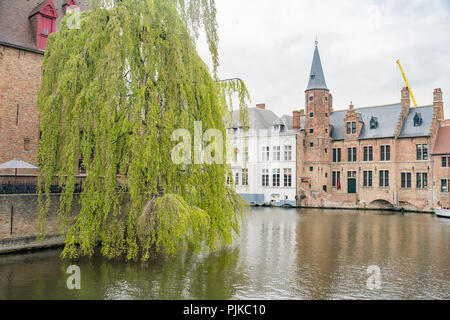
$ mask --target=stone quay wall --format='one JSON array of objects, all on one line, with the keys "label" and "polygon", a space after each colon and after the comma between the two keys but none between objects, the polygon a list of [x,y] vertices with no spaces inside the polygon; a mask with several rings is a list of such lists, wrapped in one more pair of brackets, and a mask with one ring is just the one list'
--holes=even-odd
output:
[{"label": "stone quay wall", "polygon": [[[51,195],[51,205],[48,212],[46,222],[46,235],[45,240],[41,241],[36,239],[38,228],[38,196],[34,194],[27,195],[0,195],[0,253],[25,250],[64,245],[64,238],[61,234],[61,230],[58,224],[57,214],[59,207],[59,195]],[[72,212],[79,212],[80,208],[79,201],[79,195],[74,195],[74,202],[72,206]]]}]

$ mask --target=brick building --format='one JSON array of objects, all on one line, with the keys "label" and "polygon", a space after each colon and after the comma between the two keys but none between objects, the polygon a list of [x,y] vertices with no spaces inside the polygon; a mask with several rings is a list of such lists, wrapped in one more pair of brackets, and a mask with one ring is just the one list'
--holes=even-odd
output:
[{"label": "brick building", "polygon": [[0,163],[17,158],[36,165],[39,136],[39,115],[37,107],[37,95],[41,81],[41,68],[47,39],[50,34],[56,31],[61,20],[66,13],[77,8],[84,9],[86,0],[0,0]]},{"label": "brick building", "polygon": [[444,119],[443,102],[441,89],[436,89],[433,94],[433,104],[416,108],[411,107],[410,94],[407,88],[402,88],[400,103],[371,107],[355,108],[351,102],[347,111],[333,111],[333,98],[326,84],[319,53],[316,43],[308,87],[305,92],[305,110],[293,112],[294,129],[298,131],[297,148],[297,193],[299,205],[317,207],[402,208],[412,210],[428,210],[439,201],[448,206],[448,172],[450,149],[450,129]]}]

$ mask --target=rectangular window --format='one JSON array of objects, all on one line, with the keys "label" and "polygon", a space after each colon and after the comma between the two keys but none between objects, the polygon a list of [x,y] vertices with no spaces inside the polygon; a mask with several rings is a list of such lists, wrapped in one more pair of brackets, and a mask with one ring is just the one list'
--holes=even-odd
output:
[{"label": "rectangular window", "polygon": [[239,186],[239,175],[238,171],[235,175],[235,185],[238,186]]},{"label": "rectangular window", "polygon": [[428,173],[417,173],[416,176],[416,185],[417,189],[427,189],[428,187]]},{"label": "rectangular window", "polygon": [[390,161],[390,145],[385,145],[380,147],[380,161]]},{"label": "rectangular window", "polygon": [[447,167],[447,157],[445,156],[443,157],[442,158],[442,167]]},{"label": "rectangular window", "polygon": [[364,171],[363,174],[363,186],[366,187],[372,187],[373,183],[372,179],[373,177],[372,171]]},{"label": "rectangular window", "polygon": [[411,177],[411,173],[407,173],[406,178],[406,187],[410,189],[411,187],[411,179],[412,181]]},{"label": "rectangular window", "polygon": [[285,146],[284,149],[284,160],[287,161],[292,161],[292,146]]},{"label": "rectangular window", "polygon": [[448,192],[448,184],[449,180],[445,179],[441,179],[441,192]]},{"label": "rectangular window", "polygon": [[389,171],[385,170],[380,170],[379,177],[379,186],[382,187],[389,187]]},{"label": "rectangular window", "polygon": [[422,147],[422,152],[423,160],[428,160],[428,145],[426,144],[425,143]]},{"label": "rectangular window", "polygon": [[356,122],[347,122],[346,125],[346,131],[348,135],[352,134],[356,134]]},{"label": "rectangular window", "polygon": [[333,171],[332,174],[332,187],[337,187],[338,183],[339,180],[340,182],[340,171]]},{"label": "rectangular window", "polygon": [[24,141],[24,151],[30,151],[31,149],[31,145],[30,140],[29,138],[25,138]]},{"label": "rectangular window", "polygon": [[292,187],[292,169],[284,169],[284,187]]},{"label": "rectangular window", "polygon": [[242,185],[244,186],[248,186],[248,169],[242,169]]},{"label": "rectangular window", "polygon": [[280,175],[281,170],[279,169],[273,169],[272,182],[272,186],[275,187],[280,187]]},{"label": "rectangular window", "polygon": [[419,161],[423,161],[428,160],[428,145],[426,144],[419,144],[415,147],[417,147],[417,160]]},{"label": "rectangular window", "polygon": [[407,172],[409,173],[401,173],[401,188],[404,189],[410,189],[411,187],[411,173]]},{"label": "rectangular window", "polygon": [[341,162],[341,148],[334,148],[333,151],[333,162],[336,163]]},{"label": "rectangular window", "polygon": [[356,162],[357,160],[357,148],[355,147],[353,148],[348,148],[348,162]]},{"label": "rectangular window", "polygon": [[367,146],[369,147],[364,147],[364,161],[373,161],[373,147],[371,146]]},{"label": "rectangular window", "polygon": [[262,186],[265,187],[269,187],[269,169],[263,169],[262,172]]},{"label": "rectangular window", "polygon": [[280,150],[281,150],[280,146],[274,146],[273,149],[273,161],[280,161],[280,152],[281,154]]}]

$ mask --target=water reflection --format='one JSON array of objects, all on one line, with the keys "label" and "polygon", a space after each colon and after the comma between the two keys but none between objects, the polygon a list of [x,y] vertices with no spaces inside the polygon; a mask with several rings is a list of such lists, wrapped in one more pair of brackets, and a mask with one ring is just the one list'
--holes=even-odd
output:
[{"label": "water reflection", "polygon": [[[99,256],[74,262],[61,261],[59,257],[60,250],[51,250],[28,254],[0,256],[0,299],[381,299],[448,299],[450,290],[450,221],[443,221],[428,215],[402,215],[371,212],[265,209],[253,209],[242,227],[242,236],[233,246],[214,253],[196,253],[189,251],[171,258],[160,258],[148,263],[125,263],[121,261],[108,261]],[[67,267],[74,263],[80,266],[82,290],[72,292],[66,288]],[[368,276],[366,270],[369,265],[378,265],[382,271],[381,290],[369,291],[366,286]]]}]

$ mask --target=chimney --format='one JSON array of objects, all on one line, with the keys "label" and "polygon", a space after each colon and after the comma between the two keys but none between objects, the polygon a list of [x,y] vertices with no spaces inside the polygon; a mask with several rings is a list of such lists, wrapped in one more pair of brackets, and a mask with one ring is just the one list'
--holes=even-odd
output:
[{"label": "chimney", "polygon": [[434,112],[437,119],[438,120],[444,120],[443,100],[443,96],[441,88],[438,88],[434,90],[433,99]]},{"label": "chimney", "polygon": [[256,108],[259,109],[265,110],[266,108],[266,104],[264,103],[260,104],[258,104],[257,103]]},{"label": "chimney", "polygon": [[293,111],[293,129],[298,132],[300,132],[301,128],[301,112],[299,111]]},{"label": "chimney", "polygon": [[401,114],[403,117],[407,115],[411,106],[410,93],[408,88],[404,86],[401,92]]}]

